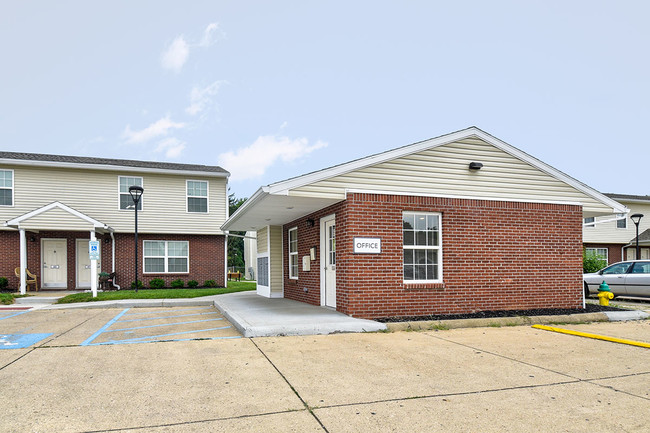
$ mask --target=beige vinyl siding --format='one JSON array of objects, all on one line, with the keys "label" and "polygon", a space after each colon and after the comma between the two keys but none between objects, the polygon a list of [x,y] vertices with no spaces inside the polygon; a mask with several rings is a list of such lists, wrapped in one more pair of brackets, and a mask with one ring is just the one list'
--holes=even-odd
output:
[{"label": "beige vinyl siding", "polygon": [[[639,229],[640,234],[646,230],[650,229],[650,203],[646,204],[641,203],[627,202],[623,200],[617,200],[630,209],[627,220],[627,229],[617,229],[615,221],[606,222],[594,225],[595,227],[583,227],[583,243],[617,243],[626,244],[636,237],[636,228],[633,222],[629,219],[629,215],[640,213],[645,216],[640,220]],[[608,216],[596,217],[596,222],[615,218],[614,214]]]},{"label": "beige vinyl siding", "polygon": [[[222,234],[220,227],[226,219],[226,179],[196,176],[131,172],[121,172],[17,166],[1,166],[0,168],[14,168],[14,207],[0,208],[0,219],[4,221],[17,217],[56,201],[60,202],[115,229],[116,232],[134,232],[134,219],[133,210],[119,210],[118,176],[134,176],[143,178],[143,209],[138,212],[138,231],[145,233]],[[186,208],[186,179],[209,181],[209,214],[187,213]]]},{"label": "beige vinyl siding", "polygon": [[269,226],[270,248],[270,288],[272,296],[284,293],[283,292],[283,270],[282,237],[282,226]]},{"label": "beige vinyl siding", "polygon": [[42,227],[46,227],[50,230],[81,231],[89,231],[93,229],[93,225],[90,223],[68,212],[58,208],[55,208],[28,219],[21,223],[21,227],[30,230],[30,229],[37,230],[42,229]]},{"label": "beige vinyl siding", "polygon": [[268,253],[268,227],[265,227],[257,231],[257,253],[260,254]]},{"label": "beige vinyl siding", "polygon": [[[456,196],[492,199],[550,202],[574,202],[583,204],[583,212],[599,214],[612,213],[610,209],[584,193],[496,147],[479,139],[471,138],[447,144],[357,170],[291,190],[289,195],[300,196],[316,196],[326,198],[345,198],[345,189],[374,190],[401,193]],[[477,171],[468,170],[469,162],[482,162],[483,168]]]}]

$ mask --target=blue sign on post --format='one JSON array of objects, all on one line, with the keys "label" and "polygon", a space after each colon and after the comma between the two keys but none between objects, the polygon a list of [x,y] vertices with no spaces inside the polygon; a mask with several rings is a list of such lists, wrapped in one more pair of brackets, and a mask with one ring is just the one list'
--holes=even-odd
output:
[{"label": "blue sign on post", "polygon": [[89,259],[92,260],[100,260],[99,242],[100,241],[89,241]]}]

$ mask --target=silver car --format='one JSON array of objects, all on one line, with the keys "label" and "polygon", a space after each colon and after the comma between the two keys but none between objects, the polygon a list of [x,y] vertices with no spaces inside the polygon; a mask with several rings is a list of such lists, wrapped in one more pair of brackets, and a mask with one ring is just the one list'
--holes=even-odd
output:
[{"label": "silver car", "polygon": [[585,296],[598,293],[598,287],[604,281],[607,283],[612,293],[616,296],[635,296],[650,297],[650,260],[634,260],[630,261],[619,262],[606,267],[596,273],[583,274]]}]

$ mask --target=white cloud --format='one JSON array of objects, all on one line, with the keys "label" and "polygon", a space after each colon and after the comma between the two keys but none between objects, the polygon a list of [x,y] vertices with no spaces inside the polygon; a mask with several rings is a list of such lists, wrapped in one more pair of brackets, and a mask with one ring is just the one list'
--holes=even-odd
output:
[{"label": "white cloud", "polygon": [[135,131],[131,130],[130,125],[127,125],[122,135],[125,139],[127,143],[136,144],[146,142],[154,138],[167,135],[171,129],[180,129],[185,127],[185,123],[176,122],[172,121],[168,115],[145,128],[139,131]]},{"label": "white cloud", "polygon": [[173,137],[170,137],[160,141],[154,152],[165,152],[165,156],[168,158],[178,158],[186,147],[185,143]]},{"label": "white cloud", "polygon": [[215,43],[219,35],[223,36],[223,32],[219,28],[217,23],[210,23],[204,31],[203,37],[201,41],[197,44],[202,47],[208,47]]},{"label": "white cloud", "polygon": [[286,121],[284,121],[280,127],[281,130],[286,128],[288,126],[288,122]]},{"label": "white cloud", "polygon": [[250,179],[262,176],[270,166],[278,160],[285,162],[291,162],[299,159],[307,155],[316,150],[327,146],[327,143],[319,141],[310,146],[307,138],[291,139],[287,137],[267,136],[259,136],[254,143],[247,147],[239,149],[235,152],[231,151],[219,155],[219,165],[231,172],[231,180],[243,180]]},{"label": "white cloud", "polygon": [[190,97],[190,105],[184,110],[191,115],[195,115],[203,111],[211,105],[213,101],[213,97],[217,94],[221,86],[227,83],[226,81],[220,81],[216,81],[204,88],[194,87],[191,92]]},{"label": "white cloud", "polygon": [[161,62],[163,68],[172,70],[178,74],[186,62],[189,56],[189,46],[182,35],[174,39],[172,42],[162,55]]}]

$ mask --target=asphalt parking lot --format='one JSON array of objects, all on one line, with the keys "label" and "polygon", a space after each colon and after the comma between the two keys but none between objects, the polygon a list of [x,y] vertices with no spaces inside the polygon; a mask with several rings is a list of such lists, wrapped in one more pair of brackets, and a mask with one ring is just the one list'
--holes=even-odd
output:
[{"label": "asphalt parking lot", "polygon": [[[179,308],[0,311],[0,336],[37,334],[43,337],[21,348],[0,349],[0,379],[3,401],[0,432],[97,432],[101,431],[204,432],[262,431],[275,432],[449,431],[516,432],[538,431],[603,432],[646,432],[650,423],[650,349],[549,332],[524,326],[431,331],[292,337],[242,338],[216,310],[199,307]],[[650,343],[650,321],[555,326]]]}]

